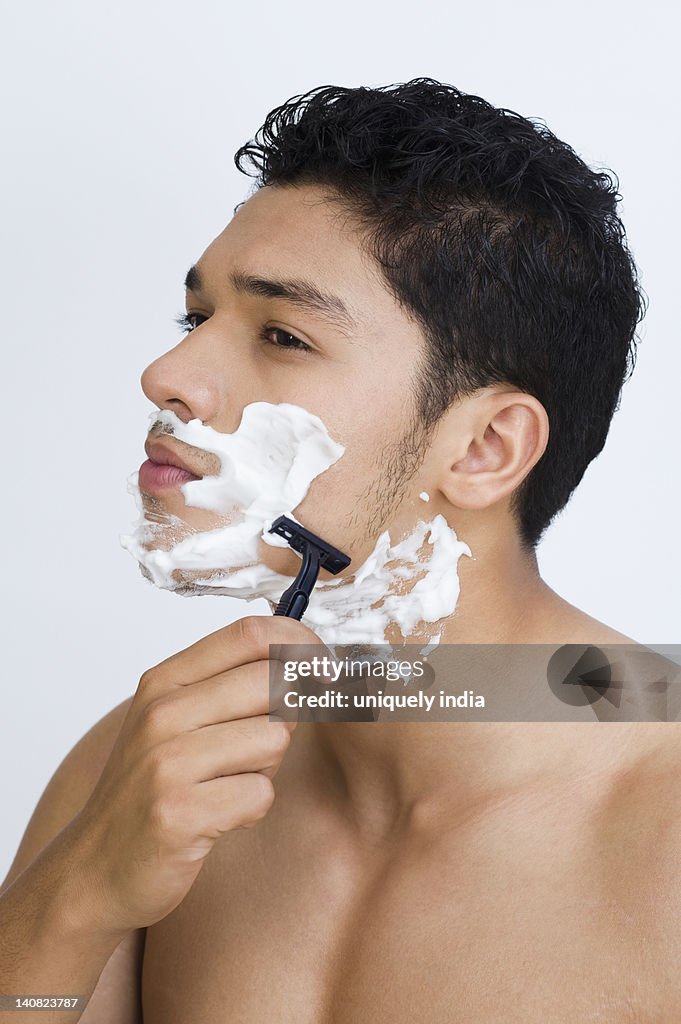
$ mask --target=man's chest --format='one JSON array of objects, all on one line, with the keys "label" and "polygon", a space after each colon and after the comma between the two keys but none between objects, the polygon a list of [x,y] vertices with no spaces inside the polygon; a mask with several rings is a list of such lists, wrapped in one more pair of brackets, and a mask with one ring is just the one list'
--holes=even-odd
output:
[{"label": "man's chest", "polygon": [[367,860],[365,874],[347,851],[261,846],[248,836],[239,855],[210,859],[181,907],[147,932],[143,978],[144,1024],[233,1024],[294,1024],[399,1024],[457,1022],[462,1024],[596,1022],[600,1024],[644,1024],[681,1019],[681,985],[678,980],[678,941],[671,949],[646,881],[643,898],[632,874],[615,878],[594,852],[559,850],[531,858],[510,839],[508,857],[491,856],[484,846],[443,844],[435,850],[405,847],[381,862]]}]

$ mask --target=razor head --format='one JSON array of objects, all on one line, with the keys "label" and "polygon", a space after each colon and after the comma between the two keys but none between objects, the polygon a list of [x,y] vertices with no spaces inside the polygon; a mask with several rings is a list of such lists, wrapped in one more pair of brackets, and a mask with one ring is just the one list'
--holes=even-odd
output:
[{"label": "razor head", "polygon": [[335,575],[350,565],[351,560],[348,556],[290,518],[284,515],[275,519],[268,532],[274,533],[284,538],[293,549],[304,556],[312,548],[319,554],[319,566]]}]

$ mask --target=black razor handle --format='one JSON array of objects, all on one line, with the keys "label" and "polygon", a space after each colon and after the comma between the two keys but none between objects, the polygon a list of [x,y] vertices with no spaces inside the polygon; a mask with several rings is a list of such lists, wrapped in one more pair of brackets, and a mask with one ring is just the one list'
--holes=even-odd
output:
[{"label": "black razor handle", "polygon": [[275,609],[274,615],[283,615],[300,620],[309,602],[309,597],[319,574],[320,564],[320,553],[309,547],[304,556],[302,567],[294,581],[282,595]]},{"label": "black razor handle", "polygon": [[309,602],[311,592],[317,580],[321,568],[325,568],[334,575],[351,564],[351,558],[288,517],[280,516],[273,523],[269,531],[283,537],[293,549],[303,556],[303,564],[294,581],[283,594],[275,609],[274,615],[283,615],[300,620]]}]

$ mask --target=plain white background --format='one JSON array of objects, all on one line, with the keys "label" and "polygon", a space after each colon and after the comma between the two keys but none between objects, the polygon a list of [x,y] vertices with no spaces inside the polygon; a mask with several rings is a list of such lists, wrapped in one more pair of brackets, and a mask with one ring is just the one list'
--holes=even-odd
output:
[{"label": "plain white background", "polygon": [[600,5],[578,0],[569,5],[523,2],[411,4],[347,2],[334,7],[293,0],[287,4],[143,3],[121,0],[115,4],[24,2],[5,6],[1,30],[3,118],[1,281],[3,289],[3,658],[0,750],[3,793],[0,876],[5,875],[39,795],[62,758],[97,719],[135,691],[141,671],[241,615],[267,611],[264,601],[245,605],[223,598],[183,599],[147,584],[118,540],[136,515],[125,477],[140,464],[150,405],[138,387],[141,370],[181,337],[171,318],[182,308],[184,274],[246,196],[252,181],[234,167],[233,154],[258,129],[269,109],[320,84],[383,86],[426,74],[529,116],[541,118],[591,164],[612,167],[620,178],[623,218],[650,302],[636,366],[605,447],[538,551],[544,579],[566,599],[643,643],[678,643],[680,600],[678,397],[681,357],[678,339],[678,16],[669,3]]}]

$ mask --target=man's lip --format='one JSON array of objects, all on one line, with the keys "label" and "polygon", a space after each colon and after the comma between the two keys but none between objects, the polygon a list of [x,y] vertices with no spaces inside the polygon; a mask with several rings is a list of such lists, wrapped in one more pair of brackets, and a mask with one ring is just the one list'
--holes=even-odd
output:
[{"label": "man's lip", "polygon": [[199,471],[199,466],[193,466],[185,459],[175,452],[170,444],[166,441],[162,441],[154,439],[147,439],[144,446],[146,454],[151,461],[158,464],[173,466],[184,470],[197,479],[202,478],[203,473]]}]

